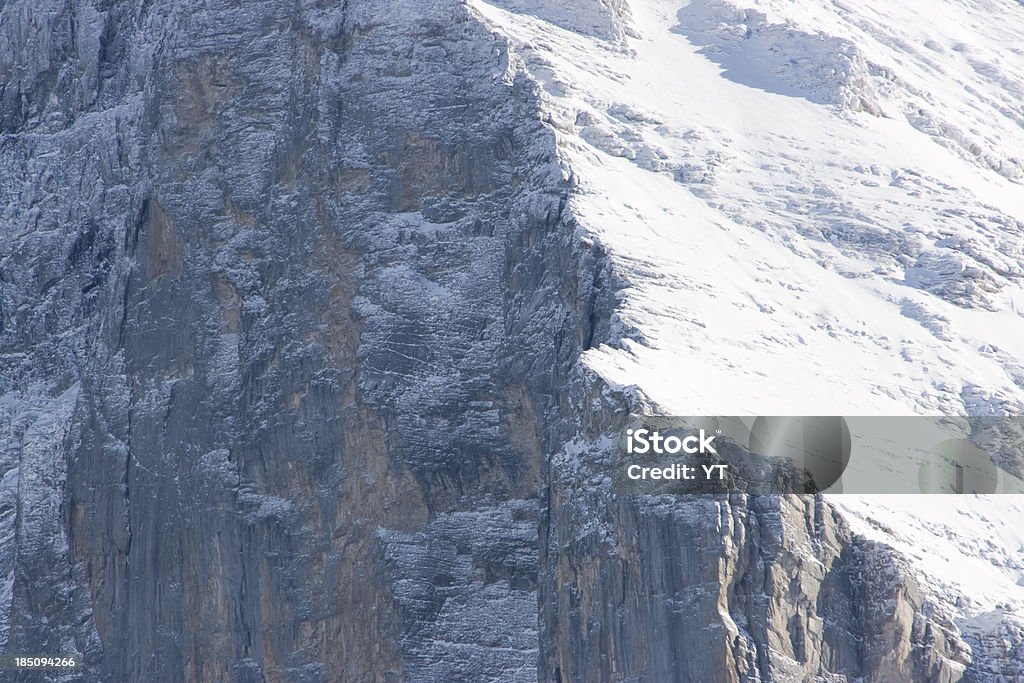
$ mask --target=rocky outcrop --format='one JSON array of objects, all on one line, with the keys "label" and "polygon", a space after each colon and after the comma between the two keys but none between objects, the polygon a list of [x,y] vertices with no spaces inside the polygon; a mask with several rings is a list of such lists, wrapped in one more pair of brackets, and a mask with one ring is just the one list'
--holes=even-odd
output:
[{"label": "rocky outcrop", "polygon": [[[888,547],[854,536],[838,513],[819,496],[692,496],[684,500],[674,496],[617,498],[571,482],[593,482],[593,477],[577,477],[553,484],[552,532],[548,537],[550,579],[543,604],[551,603],[541,676],[548,680],[713,681],[959,681],[977,665],[949,610],[921,588],[904,562]],[[562,462],[574,461],[577,474],[590,458],[579,450]]]}]

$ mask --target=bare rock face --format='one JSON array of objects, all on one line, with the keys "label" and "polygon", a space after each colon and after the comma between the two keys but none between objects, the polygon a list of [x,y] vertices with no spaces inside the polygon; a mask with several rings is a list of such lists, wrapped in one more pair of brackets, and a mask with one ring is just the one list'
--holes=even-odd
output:
[{"label": "bare rock face", "polygon": [[[972,660],[972,649],[955,625],[948,605],[936,603],[918,584],[900,558],[885,546],[854,536],[838,513],[818,496],[693,496],[685,500],[670,496],[618,499],[566,482],[553,483],[551,515],[558,519],[546,548],[551,569],[541,605],[550,604],[541,673],[548,680],[722,681],[960,681],[985,662]],[[573,454],[577,468],[587,468],[588,455]]]},{"label": "bare rock face", "polygon": [[[597,442],[634,406],[575,361],[607,333],[616,276],[566,206],[573,186],[528,76],[505,43],[456,0],[208,3],[33,0],[0,7],[0,651],[84,654],[85,669],[59,675],[68,681],[589,680],[959,680],[968,659],[955,628],[931,607],[889,552],[854,538],[823,501],[797,498],[664,500],[617,500],[600,472],[601,448],[569,468],[574,440]],[[624,13],[622,3],[599,3],[600,12]],[[50,674],[24,674],[18,680],[54,680]]]},{"label": "bare rock face", "polygon": [[458,3],[247,3],[115,5],[53,2],[6,5],[2,14],[3,130],[3,411],[5,651],[84,652],[88,680],[327,680],[433,678],[435,659],[450,659],[461,638],[477,650],[450,674],[507,678],[516,670],[536,675],[536,541],[537,497],[545,415],[556,399],[558,377],[588,323],[585,268],[560,217],[566,184],[530,95],[532,85],[510,61],[509,51]]}]

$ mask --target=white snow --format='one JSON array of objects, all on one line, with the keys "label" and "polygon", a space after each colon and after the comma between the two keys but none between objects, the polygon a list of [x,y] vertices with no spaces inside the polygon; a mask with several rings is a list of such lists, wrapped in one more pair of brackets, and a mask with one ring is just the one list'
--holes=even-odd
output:
[{"label": "white snow", "polygon": [[[543,91],[563,157],[579,184],[572,208],[581,224],[606,246],[629,285],[619,292],[622,337],[587,353],[585,362],[613,385],[636,388],[666,415],[858,415],[1019,414],[1024,408],[1024,46],[1024,5],[1012,0],[860,0],[856,3],[792,0],[634,0],[615,20],[629,24],[620,31],[585,35],[546,21],[517,3],[514,14],[484,0],[471,0],[477,11],[510,40]],[[1024,497],[864,496],[832,496],[858,531],[898,548],[938,596],[961,603],[964,628],[981,628],[996,606],[1024,616]]]}]

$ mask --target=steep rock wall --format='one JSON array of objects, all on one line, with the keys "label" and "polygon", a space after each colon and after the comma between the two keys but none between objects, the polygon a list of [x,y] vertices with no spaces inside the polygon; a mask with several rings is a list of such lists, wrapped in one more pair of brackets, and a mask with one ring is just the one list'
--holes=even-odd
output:
[{"label": "steep rock wall", "polygon": [[4,504],[6,595],[2,632],[5,651],[84,652],[84,680],[361,680],[536,677],[537,503],[547,413],[557,408],[559,379],[590,323],[586,250],[561,218],[566,182],[524,76],[500,41],[457,2],[120,4],[46,2],[7,4],[2,15],[4,218],[3,283]]}]

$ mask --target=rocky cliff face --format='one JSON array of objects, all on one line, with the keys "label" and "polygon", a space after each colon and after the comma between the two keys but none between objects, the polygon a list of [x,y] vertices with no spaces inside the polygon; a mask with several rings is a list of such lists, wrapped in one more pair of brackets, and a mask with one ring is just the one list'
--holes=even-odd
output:
[{"label": "rocky cliff face", "polygon": [[[837,512],[821,499],[794,496],[748,498],[739,494],[722,499],[696,499],[682,503],[674,498],[611,502],[609,509],[581,500],[585,493],[565,491],[554,513],[562,521],[555,542],[561,548],[553,565],[550,598],[557,606],[557,616],[548,620],[544,680],[812,681],[960,681],[973,669],[971,650],[955,623],[953,610],[922,590],[906,563],[885,546],[854,536]],[[599,509],[612,510],[604,526],[591,521]]]},{"label": "rocky cliff face", "polygon": [[[0,6],[0,651],[37,653],[82,652],[86,668],[60,676],[67,681],[590,680],[960,680],[972,660],[951,618],[923,594],[893,552],[854,536],[823,500],[731,497],[687,502],[615,498],[603,470],[603,441],[630,410],[644,409],[642,396],[607,383],[579,360],[584,351],[610,339],[617,322],[615,293],[626,281],[571,206],[578,186],[533,73],[474,8],[454,0],[402,1],[137,3],[41,0]],[[617,42],[631,32],[624,3],[582,3],[568,14],[555,3],[506,3],[571,30]]]},{"label": "rocky cliff face", "polygon": [[187,4],[112,5],[56,2],[3,7],[3,276],[5,567],[11,590],[3,614],[5,651],[82,651],[91,680],[298,680],[493,677],[536,668],[537,485],[544,439],[563,371],[590,325],[590,268],[560,218],[565,184],[524,75],[510,60],[508,49],[457,3]]}]

